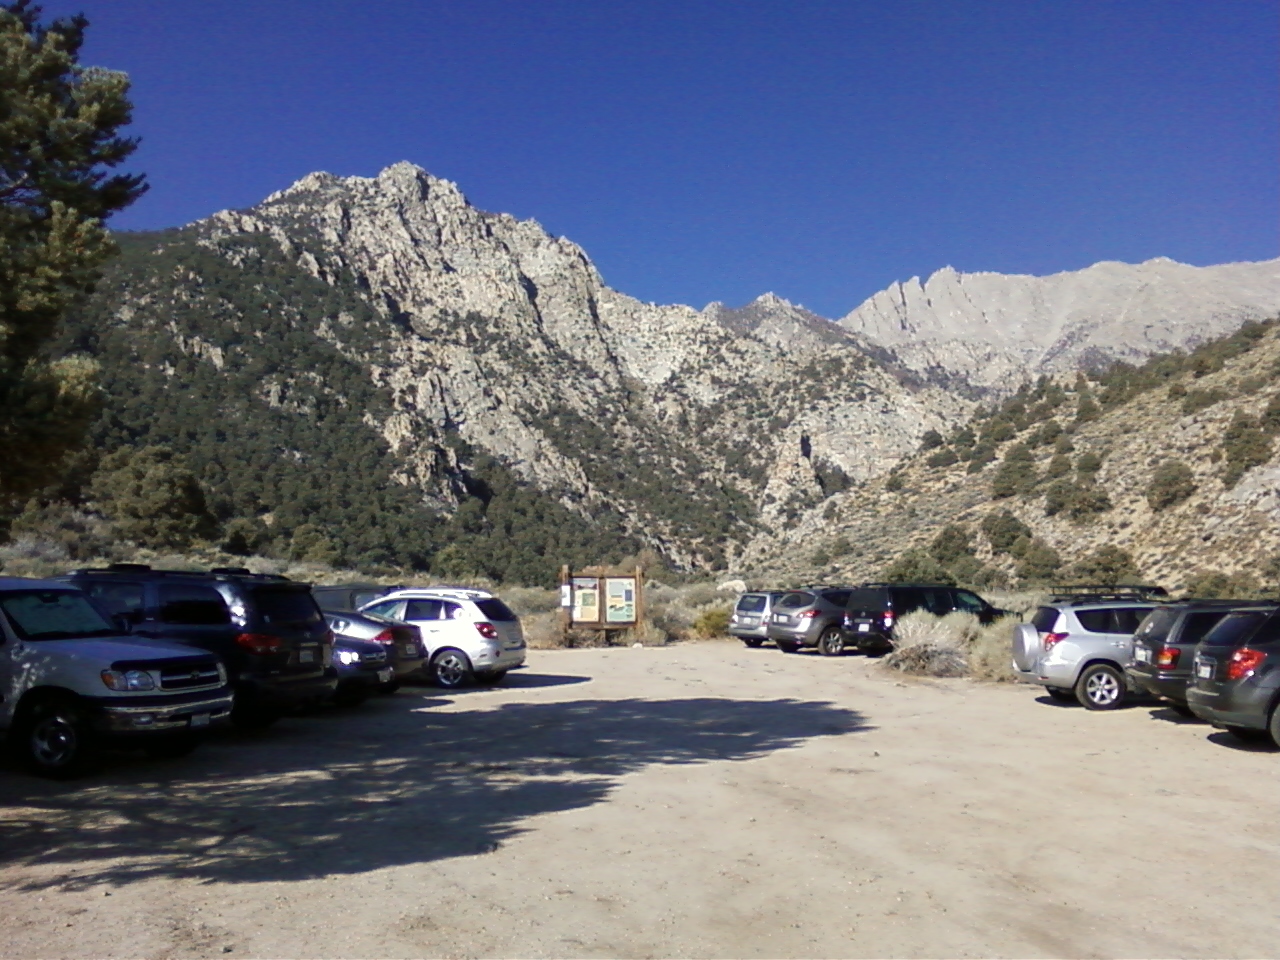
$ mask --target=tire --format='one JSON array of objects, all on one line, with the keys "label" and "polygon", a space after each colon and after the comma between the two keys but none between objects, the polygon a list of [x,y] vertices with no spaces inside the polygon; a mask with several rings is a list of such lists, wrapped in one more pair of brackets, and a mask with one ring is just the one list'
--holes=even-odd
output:
[{"label": "tire", "polygon": [[22,708],[21,717],[10,734],[10,747],[19,763],[32,774],[52,779],[69,779],[82,775],[91,769],[96,759],[97,739],[84,709],[73,698],[46,696]]},{"label": "tire", "polygon": [[784,653],[795,653],[798,649],[798,644],[792,641],[782,640],[777,640],[775,643],[778,649]]},{"label": "tire", "polygon": [[1264,730],[1235,726],[1225,726],[1223,729],[1229,734],[1240,741],[1253,743],[1270,739],[1270,735],[1268,730]]},{"label": "tire", "polygon": [[488,686],[496,685],[502,682],[508,671],[504,670],[495,671],[476,675],[475,680],[477,684]]},{"label": "tire", "polygon": [[1070,689],[1051,686],[1044,686],[1046,692],[1052,699],[1063,702],[1076,700],[1076,694],[1074,690]]},{"label": "tire", "polygon": [[457,689],[467,685],[473,681],[474,673],[470,660],[463,652],[454,648],[443,648],[432,657],[430,669],[432,678],[436,685],[446,689]]},{"label": "tire", "polygon": [[199,734],[183,733],[167,734],[155,737],[142,746],[148,757],[159,760],[171,760],[187,756],[197,748],[203,741],[203,736]]},{"label": "tire", "polygon": [[1271,711],[1268,724],[1268,732],[1272,740],[1277,747],[1280,747],[1280,705],[1276,705]]},{"label": "tire", "polygon": [[1098,663],[1087,667],[1080,676],[1074,688],[1076,698],[1086,709],[1102,711],[1116,709],[1124,702],[1127,691],[1123,675],[1116,667],[1105,663]]},{"label": "tire", "polygon": [[837,626],[830,626],[823,632],[818,641],[818,651],[824,656],[833,657],[842,656],[846,650],[846,644],[843,630]]},{"label": "tire", "polygon": [[740,638],[746,647],[754,649],[760,648],[764,642],[760,639],[756,638]]}]

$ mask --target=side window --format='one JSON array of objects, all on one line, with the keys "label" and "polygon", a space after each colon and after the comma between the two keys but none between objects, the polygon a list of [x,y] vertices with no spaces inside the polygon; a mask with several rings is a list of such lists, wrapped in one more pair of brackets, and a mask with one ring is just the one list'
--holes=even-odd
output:
[{"label": "side window", "polygon": [[1106,633],[1111,632],[1112,614],[1112,609],[1103,609],[1099,610],[1082,610],[1076,611],[1077,618],[1086,631],[1094,633]]},{"label": "side window", "polygon": [[440,618],[440,601],[434,600],[409,600],[406,604],[404,619],[411,621],[436,620]]},{"label": "side window", "polygon": [[364,605],[376,599],[380,594],[373,592],[355,592],[352,599],[353,609],[357,609]]},{"label": "side window", "polygon": [[1113,618],[1111,632],[1122,634],[1133,634],[1141,622],[1151,610],[1151,608],[1123,608],[1113,610]]},{"label": "side window", "polygon": [[398,618],[397,613],[404,605],[403,601],[388,601],[383,603],[375,604],[369,608],[369,612],[391,618]]},{"label": "side window", "polygon": [[1260,644],[1274,641],[1280,637],[1280,612],[1275,612],[1267,619],[1248,642],[1252,644]]},{"label": "side window", "polygon": [[894,613],[899,617],[919,609],[927,608],[926,600],[921,590],[916,588],[897,588],[892,590],[892,597]]},{"label": "side window", "polygon": [[94,583],[89,585],[86,592],[112,615],[125,617],[132,623],[140,623],[144,617],[144,587],[143,583],[113,581],[105,583]]},{"label": "side window", "polygon": [[1198,643],[1224,616],[1226,612],[1202,612],[1190,614],[1187,618],[1180,635],[1176,642],[1182,644],[1191,644]]},{"label": "side window", "polygon": [[970,592],[962,590],[953,591],[956,609],[975,614],[981,614],[985,609],[985,605],[981,599],[976,595]]},{"label": "side window", "polygon": [[949,591],[944,589],[925,589],[921,591],[924,598],[924,606],[929,612],[938,616],[943,616],[951,612],[953,608]]},{"label": "side window", "polygon": [[161,621],[168,624],[183,625],[221,625],[230,623],[230,614],[224,599],[217,590],[209,586],[194,584],[163,584],[159,584],[159,604]]},{"label": "side window", "polygon": [[457,620],[463,618],[463,609],[461,605],[449,602],[441,602],[441,608],[440,619],[445,620]]},{"label": "side window", "polygon": [[848,603],[851,591],[844,590],[842,591],[831,591],[824,594],[824,598],[830,603],[839,607],[845,607]]}]

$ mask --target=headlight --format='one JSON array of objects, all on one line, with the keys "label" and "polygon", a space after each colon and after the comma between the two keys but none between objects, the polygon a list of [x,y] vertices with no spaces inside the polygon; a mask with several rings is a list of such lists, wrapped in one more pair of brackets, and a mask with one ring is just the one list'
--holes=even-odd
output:
[{"label": "headlight", "polygon": [[143,691],[155,689],[155,683],[152,677],[148,672],[141,670],[118,671],[114,670],[103,670],[100,676],[107,687],[115,691]]},{"label": "headlight", "polygon": [[352,650],[335,650],[334,655],[337,661],[342,664],[347,665],[359,662],[360,658],[360,653],[353,651]]}]

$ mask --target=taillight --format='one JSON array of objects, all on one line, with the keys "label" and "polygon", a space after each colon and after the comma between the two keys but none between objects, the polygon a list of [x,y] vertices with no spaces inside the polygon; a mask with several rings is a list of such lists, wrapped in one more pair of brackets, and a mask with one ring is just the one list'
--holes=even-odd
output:
[{"label": "taillight", "polygon": [[1160,669],[1167,670],[1175,668],[1179,659],[1181,650],[1174,648],[1166,648],[1158,652],[1155,660],[1156,666]]},{"label": "taillight", "polygon": [[239,633],[235,639],[236,644],[251,653],[258,654],[269,654],[279,650],[283,642],[280,637],[272,635],[256,633]]},{"label": "taillight", "polygon": [[493,624],[486,622],[478,622],[474,625],[481,636],[487,639],[497,639],[498,635],[497,631]]},{"label": "taillight", "polygon": [[895,615],[892,610],[887,610],[883,612],[882,616],[883,628],[888,629],[894,625]]},{"label": "taillight", "polygon": [[818,611],[814,609],[802,611],[798,616],[801,619],[812,619],[818,615]]},{"label": "taillight", "polygon": [[1064,640],[1068,637],[1068,633],[1046,633],[1042,639],[1042,645],[1045,652],[1049,651],[1060,642]]},{"label": "taillight", "polygon": [[372,638],[375,642],[381,643],[384,645],[394,645],[395,639],[393,632],[389,629],[385,629]]},{"label": "taillight", "polygon": [[1226,675],[1226,680],[1237,680],[1250,676],[1266,658],[1267,654],[1264,652],[1244,647],[1234,651],[1229,660]]}]

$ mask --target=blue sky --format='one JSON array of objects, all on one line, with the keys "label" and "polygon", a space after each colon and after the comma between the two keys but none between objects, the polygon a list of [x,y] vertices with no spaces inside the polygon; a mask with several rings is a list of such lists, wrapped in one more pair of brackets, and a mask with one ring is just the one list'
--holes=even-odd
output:
[{"label": "blue sky", "polygon": [[888,283],[941,268],[1044,274],[1110,259],[1134,262],[1161,255],[1198,264],[1280,256],[1280,5],[1271,0],[879,0],[875,2],[633,2],[346,0],[44,0],[49,15],[84,10],[92,23],[84,60],[131,73],[141,147],[132,166],[149,174],[152,191],[113,222],[120,229],[183,224],[222,208],[248,206],[314,169],[365,176],[404,158],[457,183],[477,207],[533,218],[584,246],[612,287],[649,301],[740,304],[768,290],[836,318]]}]

